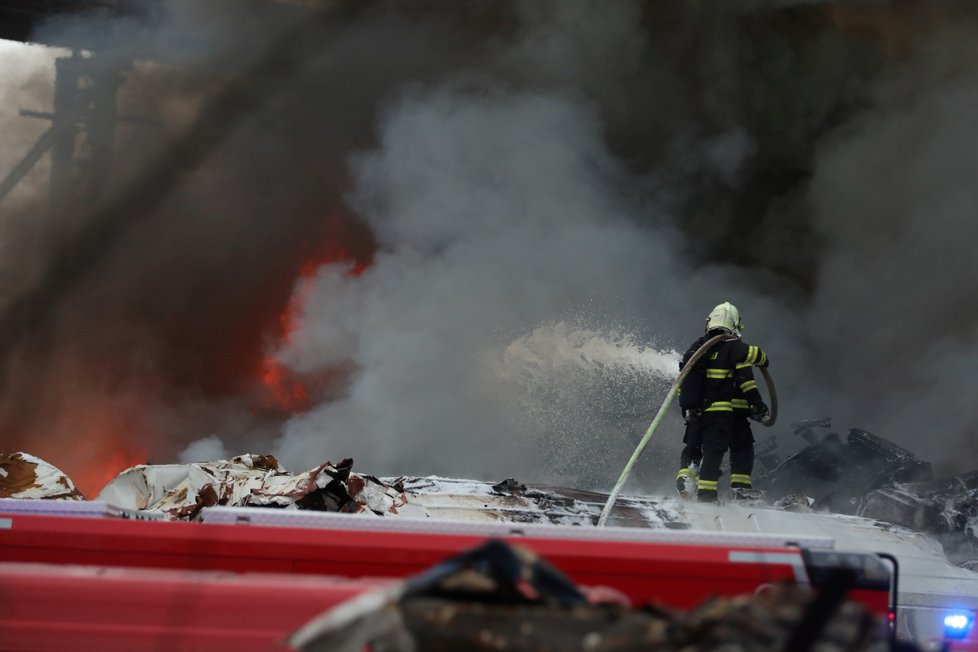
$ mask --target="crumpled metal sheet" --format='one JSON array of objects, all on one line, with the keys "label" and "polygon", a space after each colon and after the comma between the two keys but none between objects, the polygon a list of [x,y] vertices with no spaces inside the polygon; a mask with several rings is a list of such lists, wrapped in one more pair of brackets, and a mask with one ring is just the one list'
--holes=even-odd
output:
[{"label": "crumpled metal sheet", "polygon": [[202,508],[216,505],[233,506],[258,506],[329,511],[395,513],[407,500],[400,489],[373,478],[352,473],[352,460],[346,459],[335,465],[328,462],[298,474],[289,473],[272,455],[245,454],[228,460],[180,465],[139,465],[126,470],[118,476],[101,491],[97,499],[124,508],[161,512],[173,520],[192,520]]},{"label": "crumpled metal sheet", "polygon": [[866,496],[859,512],[860,516],[886,521],[931,534],[940,542],[949,558],[960,566],[978,571],[978,471],[968,474],[937,481],[918,483],[899,483],[877,489]]},{"label": "crumpled metal sheet", "polygon": [[67,500],[85,500],[84,496],[78,491],[69,477],[59,469],[43,460],[23,452],[0,453],[0,498]]}]

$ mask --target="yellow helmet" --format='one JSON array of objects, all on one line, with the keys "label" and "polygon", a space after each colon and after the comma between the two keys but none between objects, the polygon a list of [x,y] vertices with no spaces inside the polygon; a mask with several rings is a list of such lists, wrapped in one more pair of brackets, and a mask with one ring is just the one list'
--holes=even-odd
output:
[{"label": "yellow helmet", "polygon": [[735,306],[728,302],[724,302],[716,306],[707,317],[705,330],[708,332],[717,329],[721,329],[734,334],[739,335],[743,329],[743,325],[740,319],[739,312]]}]

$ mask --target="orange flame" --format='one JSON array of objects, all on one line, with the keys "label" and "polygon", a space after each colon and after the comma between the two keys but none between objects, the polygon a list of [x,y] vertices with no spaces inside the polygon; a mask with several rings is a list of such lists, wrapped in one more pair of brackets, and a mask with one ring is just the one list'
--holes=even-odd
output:
[{"label": "orange flame", "polygon": [[69,475],[78,489],[86,498],[94,499],[103,488],[123,471],[133,466],[147,463],[147,457],[145,453],[140,453],[121,446],[100,455],[97,461],[80,467],[79,471]]},{"label": "orange flame", "polygon": [[293,374],[285,367],[272,357],[266,355],[263,361],[262,381],[275,406],[284,412],[295,413],[302,412],[310,406],[310,391],[304,382]]},{"label": "orange flame", "polygon": [[[326,265],[336,263],[347,263],[352,265],[346,273],[350,276],[360,276],[367,268],[368,264],[356,260],[343,250],[334,250],[329,253],[308,260],[300,266],[293,293],[287,306],[278,318],[278,331],[274,348],[278,349],[290,343],[294,334],[300,325],[313,288],[313,281],[320,268]],[[302,412],[312,407],[314,390],[309,385],[306,379],[288,369],[271,354],[266,354],[262,360],[261,379],[271,405],[278,410],[293,414]]]},{"label": "orange flame", "polygon": [[119,406],[93,399],[72,411],[72,419],[59,421],[51,426],[50,437],[43,445],[33,447],[28,451],[62,470],[72,481],[77,489],[88,499],[94,499],[102,489],[122,471],[132,466],[147,463],[148,453],[139,443],[139,433],[145,431],[145,424],[130,414],[116,412]]}]

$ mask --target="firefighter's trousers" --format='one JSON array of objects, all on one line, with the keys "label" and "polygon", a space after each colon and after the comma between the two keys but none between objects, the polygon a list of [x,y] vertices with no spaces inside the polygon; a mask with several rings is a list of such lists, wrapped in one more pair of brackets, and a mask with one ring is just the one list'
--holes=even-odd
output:
[{"label": "firefighter's trousers", "polygon": [[[698,499],[705,501],[713,501],[717,499],[719,482],[721,475],[720,467],[728,447],[731,452],[731,487],[736,488],[751,488],[751,475],[753,464],[753,438],[749,423],[745,417],[728,412],[704,413],[697,423],[697,433],[702,449],[702,458],[697,485]],[[695,460],[694,453],[690,452],[690,458]]]},{"label": "firefighter's trousers", "polygon": [[692,464],[699,464],[703,455],[701,442],[699,434],[699,421],[694,421],[687,424],[683,439],[684,447],[681,453],[680,465],[681,469],[686,469]]},{"label": "firefighter's trousers", "polygon": [[730,446],[731,488],[748,488],[752,487],[751,475],[754,464],[754,439],[749,420],[745,411],[735,410],[733,418],[733,431]]}]

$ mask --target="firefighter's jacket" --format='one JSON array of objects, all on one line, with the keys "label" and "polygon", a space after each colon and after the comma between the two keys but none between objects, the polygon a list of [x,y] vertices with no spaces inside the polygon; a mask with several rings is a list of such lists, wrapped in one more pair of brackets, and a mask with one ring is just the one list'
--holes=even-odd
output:
[{"label": "firefighter's jacket", "polygon": [[[748,411],[752,405],[760,405],[763,401],[752,372],[751,366],[767,367],[768,357],[759,347],[750,345],[731,335],[729,339],[719,342],[703,355],[683,381],[680,390],[680,406],[682,410],[694,410],[708,413],[719,412]],[[700,346],[718,332],[705,335],[692,344],[680,363],[680,371]]]}]

